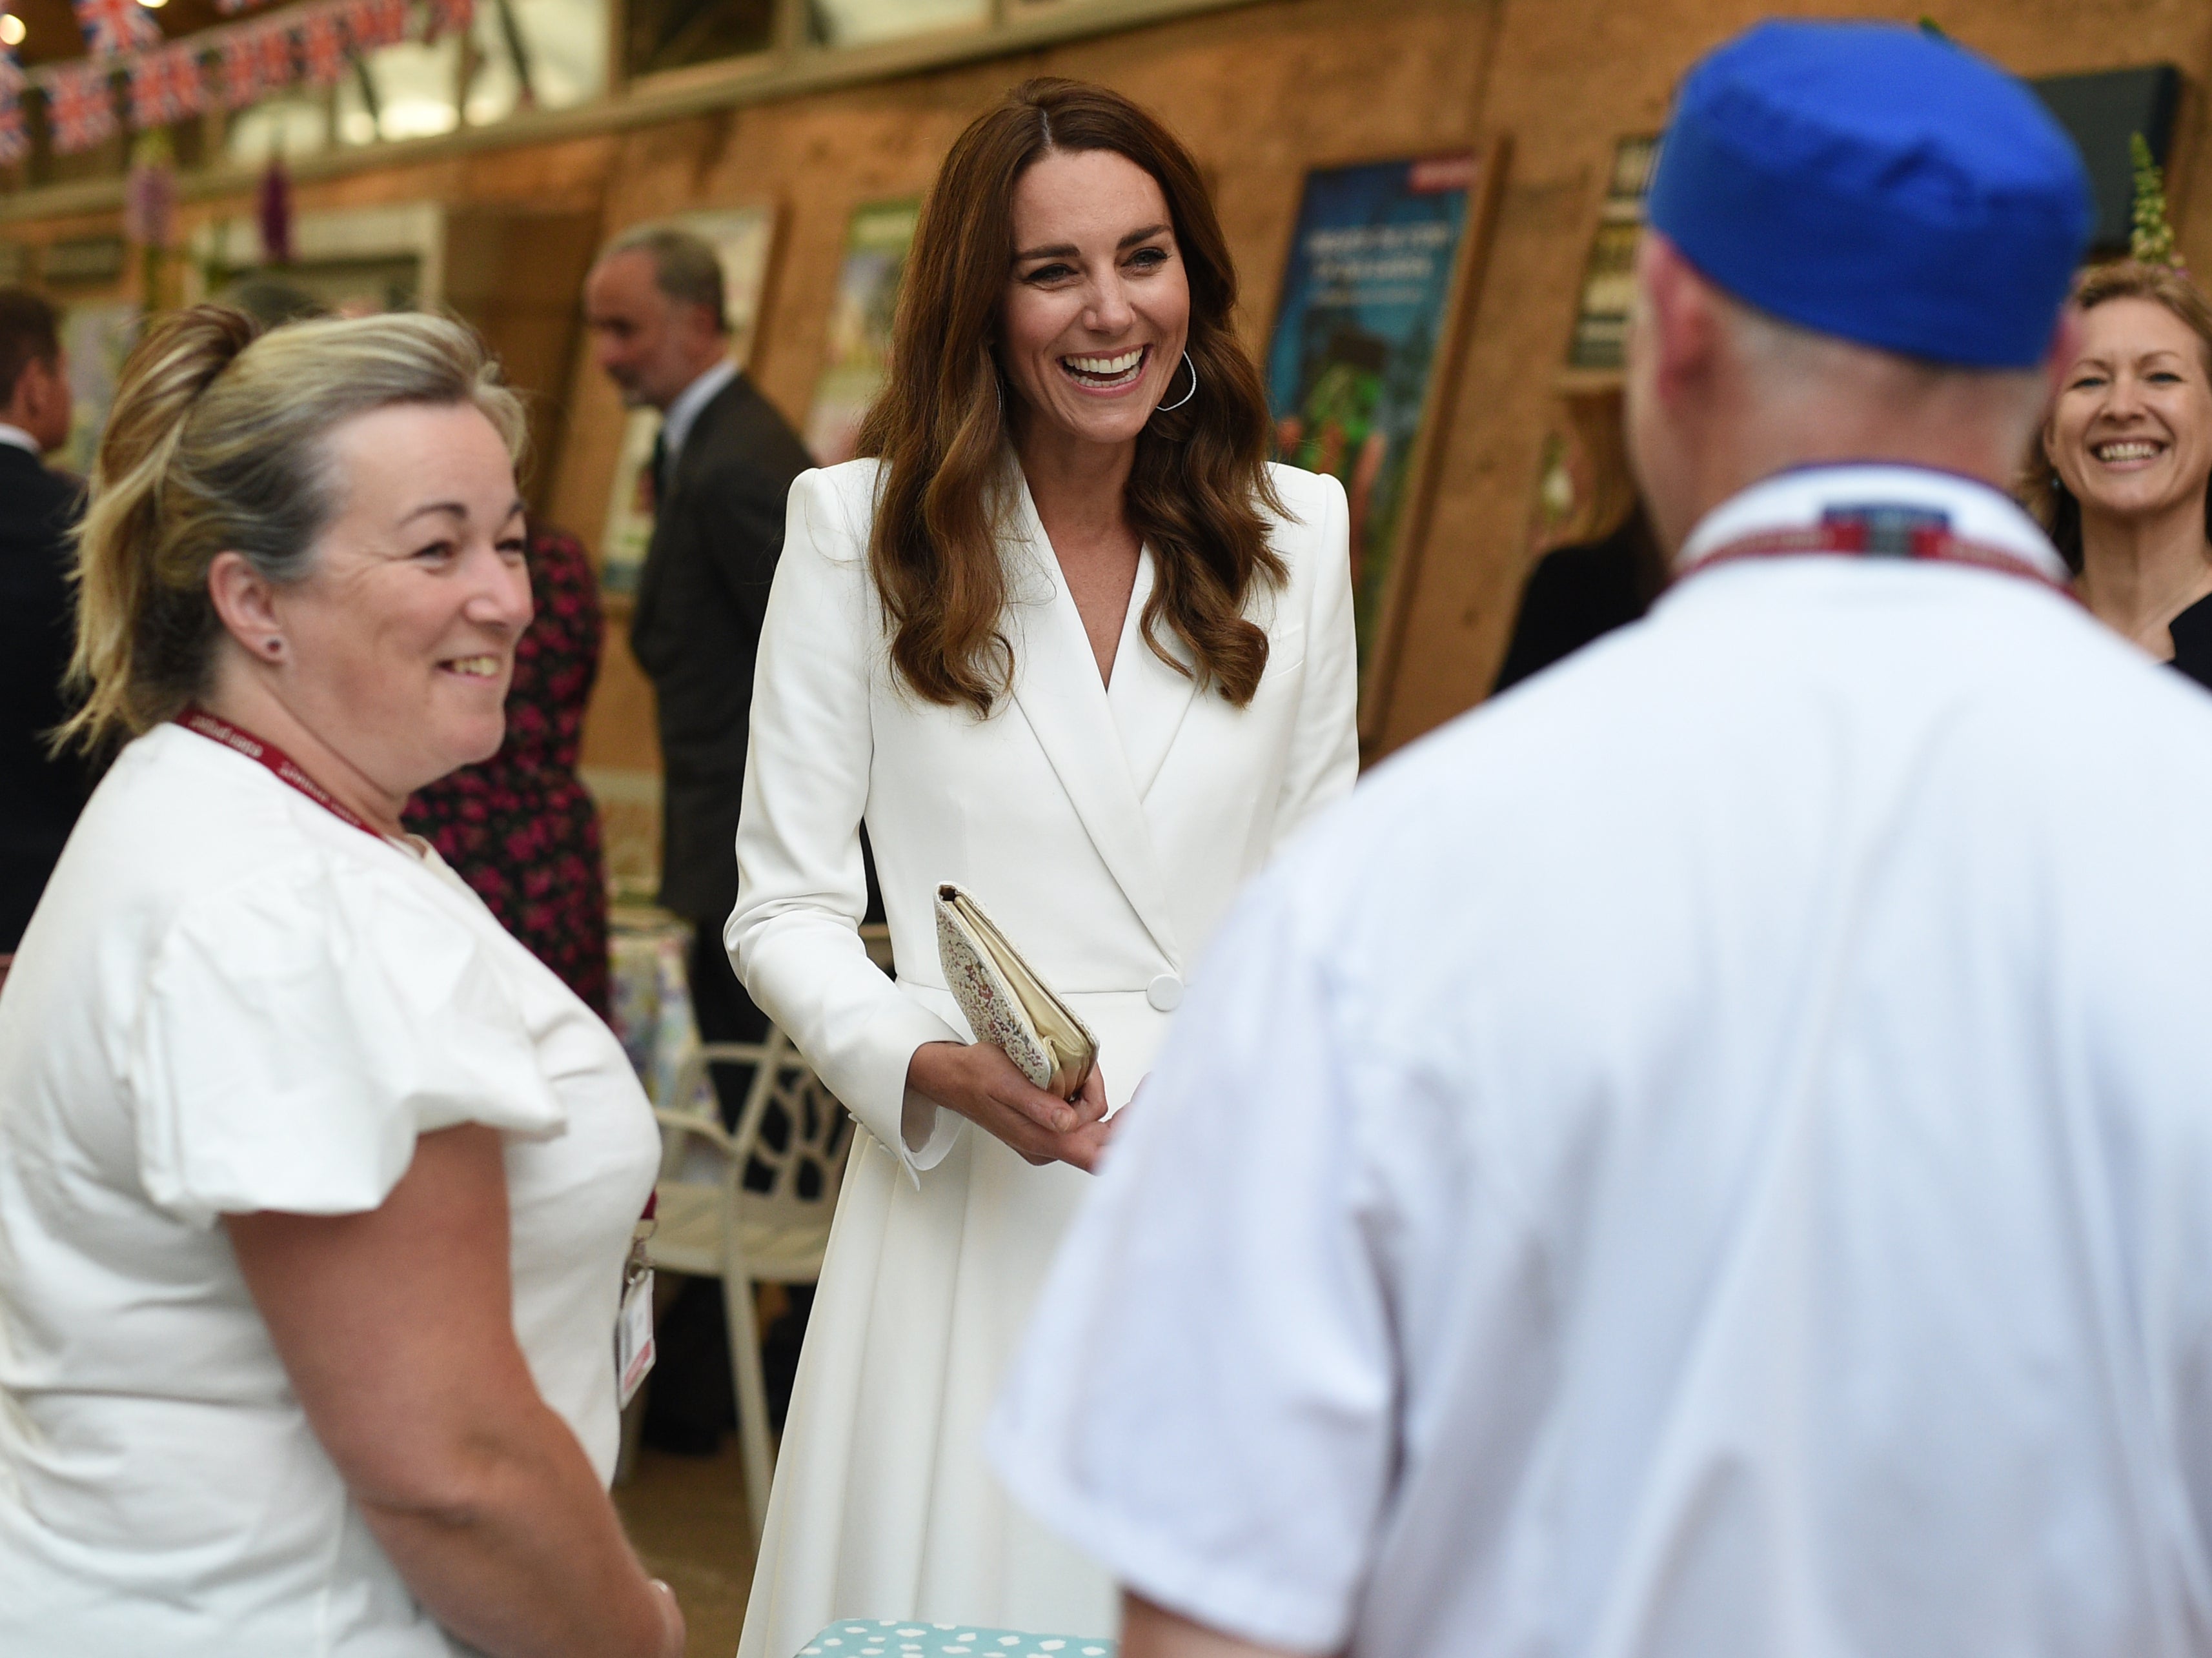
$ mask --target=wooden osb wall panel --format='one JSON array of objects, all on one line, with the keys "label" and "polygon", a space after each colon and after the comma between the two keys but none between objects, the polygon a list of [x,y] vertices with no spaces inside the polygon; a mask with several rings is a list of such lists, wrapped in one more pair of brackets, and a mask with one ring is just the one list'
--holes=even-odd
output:
[{"label": "wooden osb wall panel", "polygon": [[1916,18],[1926,11],[1953,37],[2028,77],[2171,60],[2191,82],[2178,137],[2174,205],[2196,270],[2212,257],[2212,167],[2205,166],[2198,93],[2212,49],[2212,8],[2200,0],[1937,0],[1910,5],[1828,0],[1812,4],[1742,0],[1506,0],[1483,99],[1486,125],[1511,133],[1515,149],[1463,380],[1384,746],[1400,744],[1478,701],[1496,673],[1525,574],[1526,533],[1545,428],[1559,413],[1553,383],[1565,351],[1581,272],[1617,136],[1662,126],[1674,81],[1701,53],[1763,15]]},{"label": "wooden osb wall panel", "polygon": [[[368,170],[337,178],[302,182],[295,187],[295,211],[302,214],[428,201],[454,209],[508,207],[550,213],[601,214],[604,182],[617,141],[605,136],[521,149],[493,150],[430,162]],[[204,222],[253,215],[257,208],[252,191],[241,191],[185,203],[178,222],[185,237]],[[41,242],[59,235],[87,234],[87,225],[112,231],[119,220],[112,212],[67,223],[30,222],[9,227],[9,236]]]},{"label": "wooden osb wall panel", "polygon": [[[355,206],[430,200],[456,207],[509,205],[547,211],[600,211],[603,185],[617,140],[603,136],[530,147],[492,150],[417,165],[373,170],[300,185],[295,194],[299,211],[318,211]],[[251,211],[251,199],[242,196],[223,204],[221,212]]]}]

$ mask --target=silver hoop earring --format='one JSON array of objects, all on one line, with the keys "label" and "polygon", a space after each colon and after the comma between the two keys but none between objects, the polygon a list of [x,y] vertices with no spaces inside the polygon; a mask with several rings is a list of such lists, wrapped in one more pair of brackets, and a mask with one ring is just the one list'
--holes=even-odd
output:
[{"label": "silver hoop earring", "polygon": [[1182,398],[1172,404],[1163,404],[1156,407],[1155,413],[1172,411],[1188,404],[1195,395],[1199,384],[1197,373],[1187,349],[1182,356],[1182,365],[1190,370],[1191,386]]}]

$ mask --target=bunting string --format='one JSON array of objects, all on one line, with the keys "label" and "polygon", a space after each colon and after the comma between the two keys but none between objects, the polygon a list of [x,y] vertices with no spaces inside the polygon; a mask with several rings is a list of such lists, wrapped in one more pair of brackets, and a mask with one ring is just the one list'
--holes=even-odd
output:
[{"label": "bunting string", "polygon": [[74,12],[87,45],[88,56],[95,60],[119,57],[137,51],[158,48],[165,38],[150,13],[135,0],[72,0]]},{"label": "bunting string", "polygon": [[[196,32],[171,44],[137,0],[72,0],[88,45],[87,57],[24,72],[9,51],[0,76],[0,165],[21,159],[27,148],[21,106],[25,90],[34,89],[44,98],[52,147],[65,155],[94,148],[113,136],[122,123],[116,96],[118,75],[127,82],[129,125],[141,130],[167,125],[216,105],[235,111],[301,83],[323,88],[337,83],[368,54],[409,39],[414,21],[411,0],[316,0]],[[427,43],[471,26],[474,0],[423,0],[419,38]],[[219,9],[233,15],[251,10],[266,0],[217,1]]]},{"label": "bunting string", "polygon": [[319,88],[332,86],[346,74],[348,64],[347,18],[341,14],[358,9],[355,5],[343,5],[317,9],[301,20],[296,34],[301,50],[303,80],[309,85]]},{"label": "bunting string", "polygon": [[28,84],[15,48],[0,46],[0,165],[11,165],[24,160],[29,150],[28,133],[21,97]]},{"label": "bunting string", "polygon": [[141,55],[131,61],[129,76],[132,126],[140,129],[166,125],[201,112],[207,105],[198,52],[181,45]]},{"label": "bunting string", "polygon": [[70,154],[94,149],[114,134],[118,127],[108,64],[87,58],[40,70],[33,78],[45,97],[52,147],[60,153]]}]

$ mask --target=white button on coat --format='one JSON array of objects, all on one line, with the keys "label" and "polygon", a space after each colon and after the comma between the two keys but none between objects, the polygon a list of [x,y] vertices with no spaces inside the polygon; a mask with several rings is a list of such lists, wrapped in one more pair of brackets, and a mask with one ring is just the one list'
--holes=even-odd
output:
[{"label": "white button on coat", "polygon": [[1161,974],[1149,982],[1146,992],[1147,1001],[1152,1008],[1162,1012],[1172,1012],[1178,1007],[1182,999],[1184,989],[1182,980],[1172,974]]}]

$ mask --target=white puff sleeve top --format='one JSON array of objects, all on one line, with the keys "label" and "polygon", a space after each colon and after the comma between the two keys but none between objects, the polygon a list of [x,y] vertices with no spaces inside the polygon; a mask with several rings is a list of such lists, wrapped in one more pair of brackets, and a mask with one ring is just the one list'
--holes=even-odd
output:
[{"label": "white puff sleeve top", "polygon": [[623,1257],[657,1167],[657,1138],[643,1095],[611,1031],[501,926],[452,872],[343,821],[242,756],[175,726],[131,744],[96,793],[51,881],[0,999],[0,1651],[444,1655],[452,1648],[381,1555],[299,1408],[217,1218],[263,1209],[331,1216],[376,1208],[405,1173],[420,1134],[473,1121],[506,1135],[516,1331],[541,1393],[609,1476],[618,1433],[611,1345]]}]

